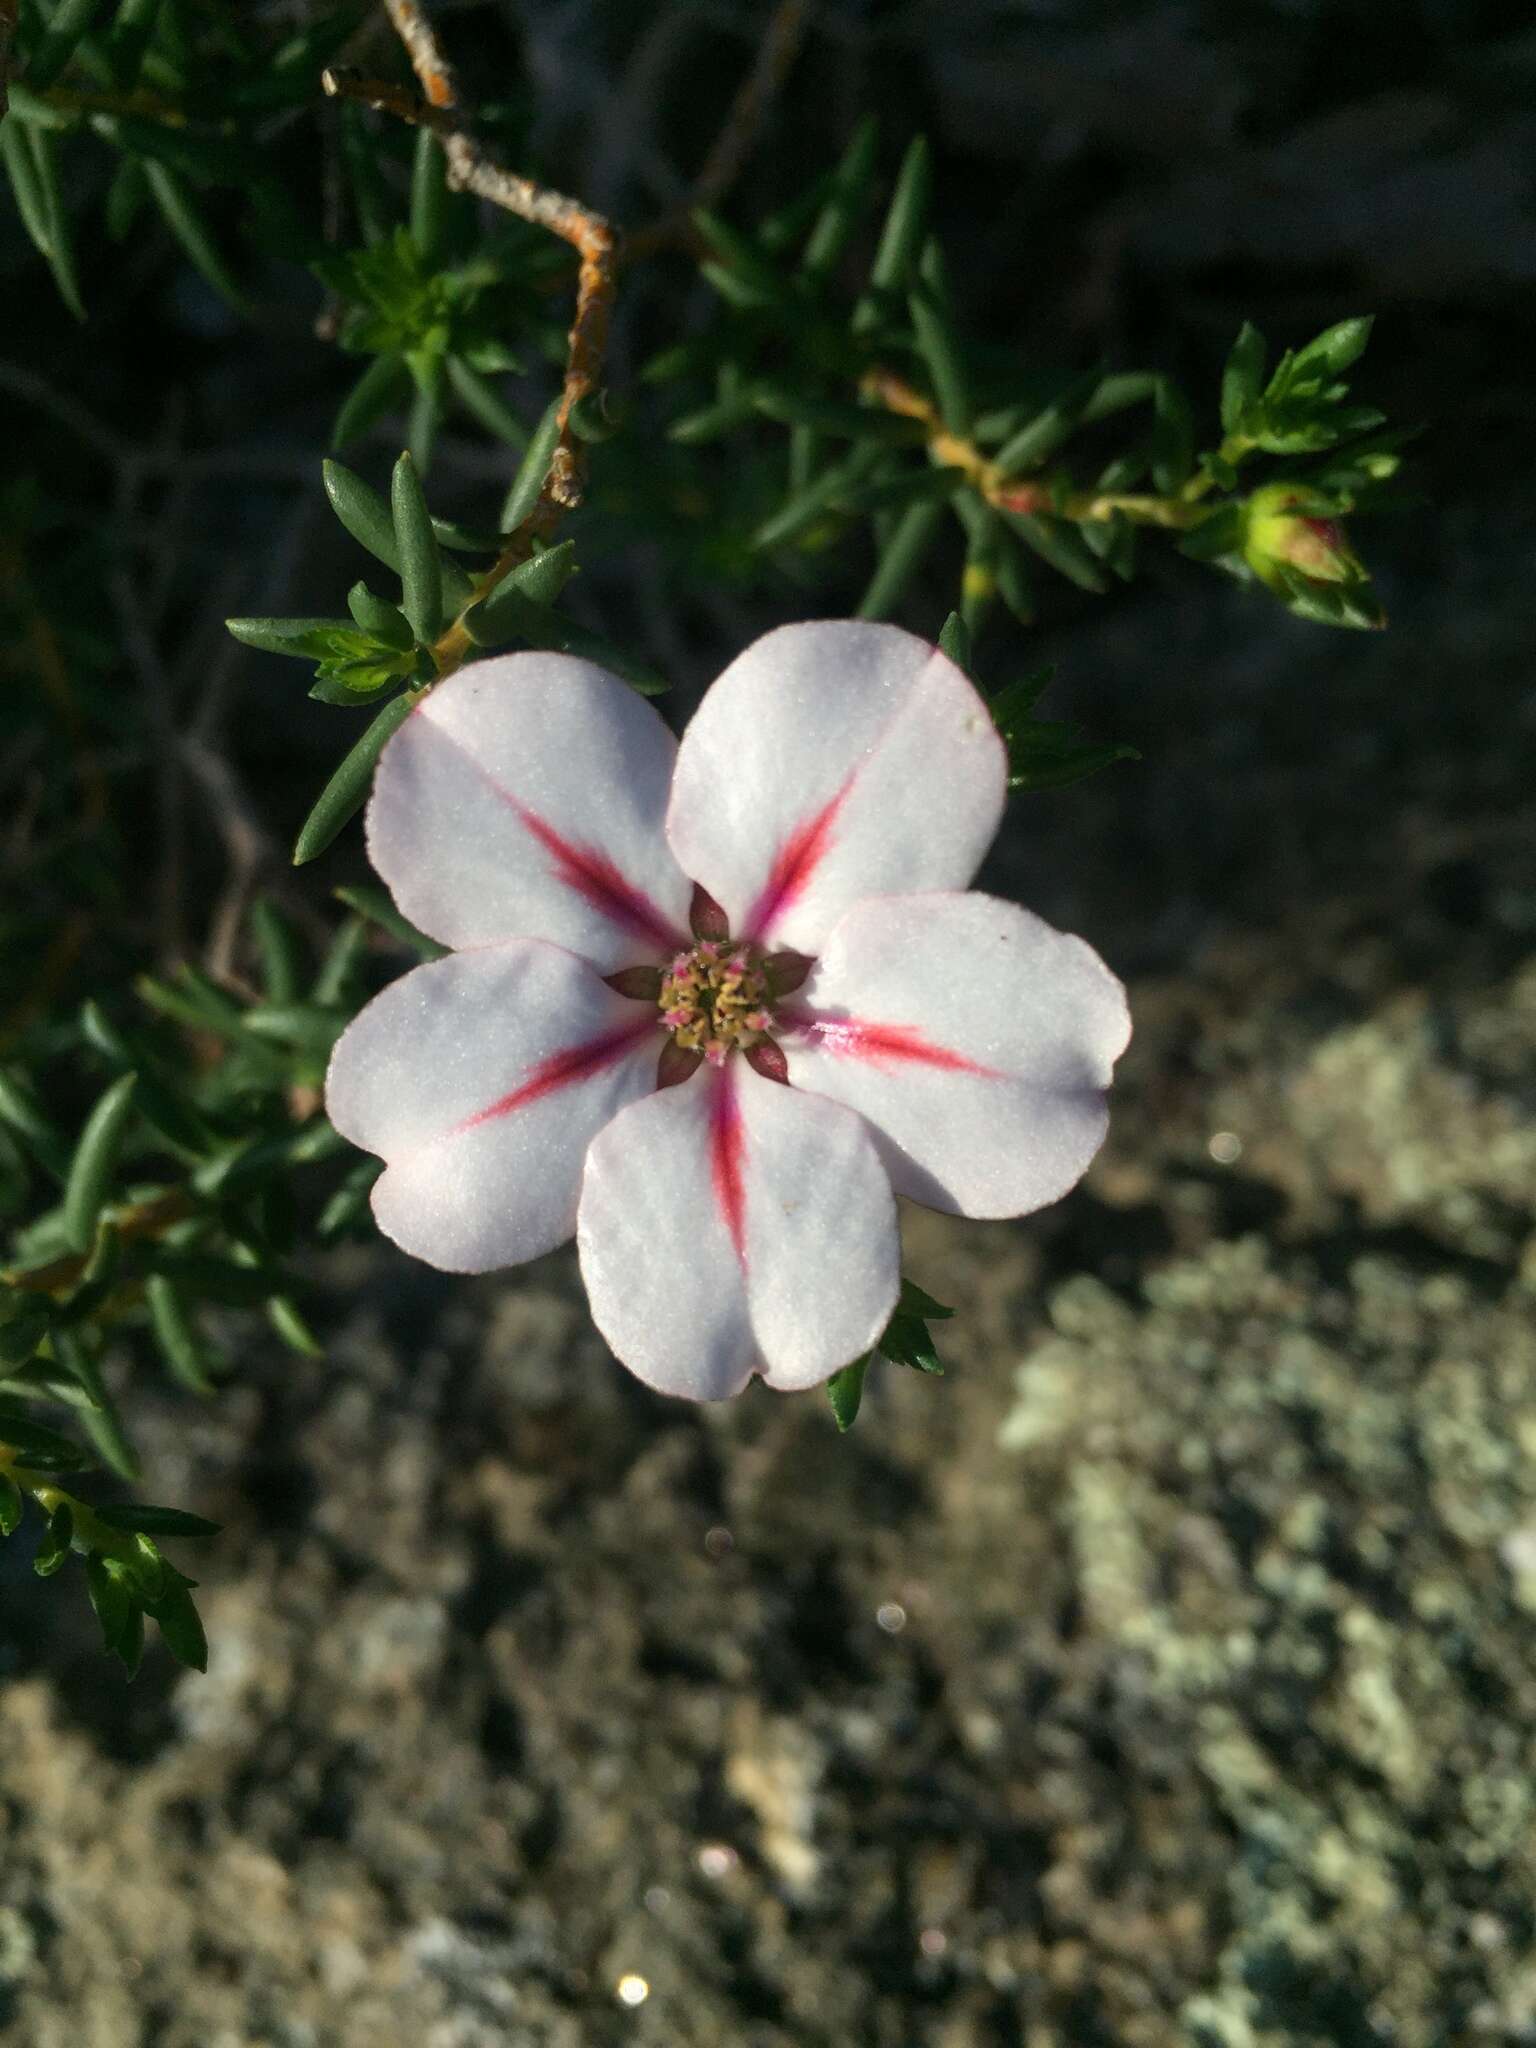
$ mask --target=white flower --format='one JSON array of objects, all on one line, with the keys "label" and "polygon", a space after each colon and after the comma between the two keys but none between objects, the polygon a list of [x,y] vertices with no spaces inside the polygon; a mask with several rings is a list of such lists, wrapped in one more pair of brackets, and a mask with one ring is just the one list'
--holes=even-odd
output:
[{"label": "white flower", "polygon": [[779,629],[755,643],[715,682],[680,743],[630,688],[586,661],[536,652],[466,666],[426,697],[383,753],[368,814],[369,855],[406,917],[455,951],[404,976],[364,1009],[336,1046],[327,1105],[338,1131],[388,1162],[372,1196],[379,1226],[407,1251],[451,1271],[481,1271],[538,1257],[575,1233],[595,1321],[617,1355],[653,1388],[705,1400],[737,1393],[755,1370],[778,1389],[812,1386],[876,1343],[899,1295],[896,1194],[971,1217],[1016,1216],[1057,1199],[1080,1178],[1106,1132],[1105,1087],[1130,1030],[1123,989],[1090,949],[1012,904],[965,890],[998,826],[1006,795],[1006,754],[986,707],[960,669],[926,643],[887,625],[818,622]]}]

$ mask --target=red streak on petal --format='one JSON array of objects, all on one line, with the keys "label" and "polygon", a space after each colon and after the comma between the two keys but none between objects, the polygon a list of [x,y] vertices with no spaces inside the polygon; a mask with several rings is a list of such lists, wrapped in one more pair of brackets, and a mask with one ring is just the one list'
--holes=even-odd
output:
[{"label": "red streak on petal", "polygon": [[[489,772],[471,749],[435,719],[428,721],[432,729],[467,761],[502,801],[514,811],[526,828],[554,857],[553,872],[557,879],[579,894],[613,922],[636,933],[665,950],[672,950],[685,940],[656,904],[627,878],[607,856],[596,849],[570,841],[540,815],[527,806]],[[425,698],[414,708],[413,717],[431,700]]]},{"label": "red streak on petal", "polygon": [[537,1064],[521,1084],[503,1096],[469,1115],[454,1126],[453,1135],[464,1133],[487,1122],[503,1118],[564,1087],[583,1081],[621,1058],[651,1029],[649,1019],[638,1026],[629,1026],[583,1044],[558,1051]]},{"label": "red streak on petal", "polygon": [[761,937],[787,908],[805,891],[832,844],[836,818],[852,786],[853,775],[819,811],[798,825],[781,845],[760,896],[743,924],[746,936]]},{"label": "red streak on petal", "polygon": [[666,951],[678,946],[681,936],[656,904],[627,879],[608,857],[596,849],[570,841],[532,809],[509,797],[524,825],[553,856],[553,874],[610,919]]},{"label": "red streak on petal", "polygon": [[858,1020],[808,1017],[800,1021],[800,1028],[836,1055],[865,1060],[876,1065],[900,1064],[919,1065],[943,1071],[967,1073],[988,1078],[998,1078],[996,1071],[951,1049],[931,1042],[914,1026],[875,1023]]},{"label": "red streak on petal", "polygon": [[721,1076],[711,1111],[709,1138],[712,1188],[739,1262],[745,1267],[745,1133],[733,1083],[728,1071]]}]

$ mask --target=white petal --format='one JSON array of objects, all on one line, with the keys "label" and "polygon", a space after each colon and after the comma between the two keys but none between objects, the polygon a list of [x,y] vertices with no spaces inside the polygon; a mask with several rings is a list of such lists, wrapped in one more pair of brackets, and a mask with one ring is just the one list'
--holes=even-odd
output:
[{"label": "white petal", "polygon": [[627,1109],[595,1140],[588,1154],[578,1222],[578,1247],[594,1319],[616,1355],[651,1387],[696,1399],[720,1399],[740,1391],[754,1369],[781,1390],[815,1385],[875,1343],[889,1318],[899,1289],[899,1243],[892,1192],[865,1125],[848,1111],[760,1077],[734,1057],[720,1074],[708,1069]]},{"label": "white petal", "polygon": [[686,930],[690,891],[665,842],[663,821],[676,745],[657,713],[628,687],[590,663],[558,654],[528,652],[470,664],[438,685],[407,720],[382,753],[367,819],[369,854],[405,916],[430,935],[453,947],[483,945],[516,936],[545,938],[591,960],[603,972],[661,956]]},{"label": "white petal", "polygon": [[937,893],[862,902],[840,922],[793,1006],[809,1023],[782,1036],[792,1084],[850,1105],[871,1123],[897,1191],[934,1207],[987,1218],[1020,1215],[1058,1199],[1081,1177],[1106,1134],[1105,1091],[1131,1030],[1123,987],[1088,946],[1014,905],[979,893]]},{"label": "white petal", "polygon": [[660,1038],[650,1006],[618,997],[576,956],[540,941],[516,940],[418,966],[365,1007],[336,1045],[327,1080],[327,1111],[340,1134],[388,1162],[371,1198],[379,1225],[402,1249],[449,1271],[481,1271],[534,1258],[564,1241],[574,1230],[583,1158],[590,1140],[617,1112],[654,1086]]},{"label": "white petal", "polygon": [[1006,752],[986,707],[961,670],[926,642],[891,626],[854,621],[787,626],[755,642],[715,681],[681,742],[666,829],[678,861],[727,910],[734,933],[814,954],[843,910],[865,895],[966,885],[996,832],[1006,794]]}]

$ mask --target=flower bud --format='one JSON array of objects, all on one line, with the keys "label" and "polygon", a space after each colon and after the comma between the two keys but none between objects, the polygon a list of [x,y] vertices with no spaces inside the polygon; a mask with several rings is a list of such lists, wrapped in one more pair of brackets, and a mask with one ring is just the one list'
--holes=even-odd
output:
[{"label": "flower bud", "polygon": [[1353,583],[1365,580],[1364,568],[1352,551],[1342,526],[1332,515],[1332,502],[1302,485],[1279,482],[1256,490],[1244,509],[1242,554],[1256,575],[1270,587],[1286,594],[1296,573],[1311,582]]}]

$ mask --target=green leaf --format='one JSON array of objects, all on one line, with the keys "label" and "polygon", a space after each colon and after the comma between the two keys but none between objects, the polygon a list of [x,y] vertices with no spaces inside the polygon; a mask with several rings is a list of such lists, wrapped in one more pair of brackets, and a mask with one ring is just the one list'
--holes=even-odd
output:
[{"label": "green leaf", "polygon": [[145,1602],[146,1610],[158,1625],[163,1639],[174,1657],[186,1667],[203,1673],[207,1667],[207,1642],[200,1618],[189,1591],[189,1582],[166,1566],[165,1582],[158,1596]]},{"label": "green leaf", "polygon": [[759,252],[753,241],[707,209],[695,209],[691,217],[702,238],[720,260],[718,264],[701,264],[701,273],[713,284],[733,299],[740,292],[746,294],[737,302],[749,305],[778,305],[793,294],[791,281]]},{"label": "green leaf", "polygon": [[399,409],[412,388],[409,372],[403,357],[393,354],[379,354],[367,365],[338,410],[330,436],[330,447],[339,448],[360,437],[385,416]]},{"label": "green leaf", "polygon": [[136,82],[157,23],[161,0],[122,0],[106,41],[107,61],[115,84],[122,90],[131,88]]},{"label": "green leaf", "polygon": [[384,746],[418,702],[418,692],[404,691],[380,711],[342,761],[322,791],[299,834],[292,857],[295,865],[303,865],[325,851],[365,801],[375,765]]},{"label": "green leaf", "polygon": [[409,652],[416,644],[409,623],[396,605],[370,591],[365,582],[360,581],[353,585],[348,594],[348,609],[359,628],[374,640],[395,653]]},{"label": "green leaf", "polygon": [[333,635],[350,631],[348,620],[321,618],[238,618],[225,619],[226,630],[241,643],[257,649],[289,657],[312,660],[323,657],[333,644]]},{"label": "green leaf", "polygon": [[753,417],[760,409],[759,396],[753,387],[745,386],[677,420],[667,430],[668,439],[682,445],[701,445],[721,437]]},{"label": "green leaf", "polygon": [[1073,726],[1061,723],[1041,722],[1026,726],[1010,748],[1010,789],[1037,790],[1066,786],[1121,760],[1140,758],[1136,749],[1125,745],[1084,743]]},{"label": "green leaf", "polygon": [[529,440],[528,430],[521,418],[511,409],[482,374],[461,357],[454,355],[447,360],[447,375],[449,382],[465,407],[486,430],[516,449],[524,450]]},{"label": "green leaf", "polygon": [[196,1332],[176,1283],[163,1273],[151,1273],[145,1281],[145,1296],[156,1341],[173,1377],[190,1390],[206,1397],[216,1390],[209,1354]]},{"label": "green leaf", "polygon": [[828,1396],[838,1430],[844,1432],[851,1428],[859,1413],[865,1378],[871,1355],[867,1354],[832,1375],[826,1383]]},{"label": "green leaf", "polygon": [[1013,616],[1023,624],[1033,624],[1036,614],[1034,587],[1027,557],[1016,536],[1010,532],[1007,545],[1000,551],[995,566],[999,594]]},{"label": "green leaf", "polygon": [[435,353],[422,360],[407,358],[415,386],[407,421],[407,449],[418,471],[425,472],[429,469],[444,408],[445,364],[441,355]]},{"label": "green leaf", "polygon": [[245,294],[228,267],[181,177],[162,162],[146,157],[144,167],[149,191],[184,254],[208,284],[237,311],[248,315],[250,310]]},{"label": "green leaf", "polygon": [[779,546],[794,539],[818,519],[854,486],[863,480],[886,451],[876,446],[866,445],[854,449],[841,463],[826,467],[802,490],[792,495],[787,503],[757,529],[752,538],[754,547],[765,550]]},{"label": "green leaf", "polygon": [[86,1560],[87,1586],[91,1603],[101,1629],[104,1645],[108,1653],[120,1657],[131,1670],[138,1660],[134,1654],[142,1634],[136,1627],[140,1619],[140,1609],[128,1587],[122,1566],[93,1553]]},{"label": "green leaf", "polygon": [[1059,519],[1014,513],[1004,513],[1004,517],[1035,554],[1080,588],[1101,595],[1107,586],[1098,564],[1075,527]]},{"label": "green leaf", "polygon": [[629,407],[614,398],[607,388],[580,393],[573,402],[569,416],[570,432],[585,443],[598,444],[611,439],[622,430],[629,417]]},{"label": "green leaf", "polygon": [[74,266],[69,222],[59,192],[55,155],[58,139],[39,125],[24,125],[15,119],[0,124],[0,156],[11,179],[19,213],[30,238],[49,265],[62,298],[78,319],[85,317]]},{"label": "green leaf", "polygon": [[1294,363],[1294,371],[1311,375],[1320,369],[1330,378],[1339,376],[1361,356],[1368,344],[1375,316],[1361,316],[1344,320],[1330,327],[1297,353]]},{"label": "green leaf", "polygon": [[[376,885],[367,884],[337,888],[333,894],[362,918],[379,926],[423,962],[445,957],[448,949],[421,932],[400,913],[385,890]],[[326,1000],[317,982],[315,994],[318,1000]],[[335,1000],[336,992],[327,999]]]},{"label": "green leaf", "polygon": [[496,645],[507,638],[560,630],[532,621],[529,608],[548,609],[577,569],[574,541],[567,541],[536,555],[509,572],[492,591],[465,614],[464,626],[477,645]]},{"label": "green leaf", "polygon": [[245,1029],[258,1038],[291,1047],[297,1052],[321,1059],[328,1057],[347,1019],[314,1003],[297,1002],[283,1005],[269,1004],[254,1005],[245,1012]]},{"label": "green leaf", "polygon": [[88,1119],[71,1162],[63,1196],[62,1210],[66,1238],[78,1253],[88,1252],[95,1235],[98,1218],[117,1164],[132,1113],[137,1076],[131,1072],[119,1078],[101,1096]]},{"label": "green leaf", "polygon": [[370,553],[398,574],[400,570],[400,557],[389,509],[383,498],[352,471],[336,461],[328,459],[321,464],[323,485],[336,517],[351,536]]},{"label": "green leaf", "polygon": [[30,1086],[17,1075],[0,1067],[0,1119],[21,1137],[33,1155],[56,1180],[62,1181],[67,1176],[70,1152],[67,1140],[46,1116]]},{"label": "green leaf", "polygon": [[402,582],[402,608],[419,642],[430,643],[443,628],[442,583],[439,550],[413,459],[407,451],[399,457],[392,474],[391,507]]},{"label": "green leaf", "polygon": [[[545,607],[553,604],[577,570],[574,541],[567,541],[538,552],[509,572],[497,589],[511,588],[516,590],[531,603]],[[497,592],[493,591],[487,603],[493,603]]]},{"label": "green leaf", "polygon": [[62,1504],[50,1515],[44,1537],[34,1558],[33,1567],[38,1577],[45,1578],[54,1575],[68,1559],[74,1539],[74,1517],[72,1508],[67,1502]]},{"label": "green leaf", "polygon": [[642,695],[660,694],[668,687],[667,680],[611,642],[577,622],[529,600],[520,590],[498,585],[496,607],[474,605],[464,616],[464,626],[476,645],[498,645],[519,638],[532,647],[579,655],[604,666],[630,683]]},{"label": "green leaf", "polygon": [[751,405],[758,411],[783,423],[802,426],[837,437],[859,441],[879,440],[906,446],[919,446],[925,436],[921,422],[885,412],[875,405],[854,404],[820,398],[774,384],[748,386]]},{"label": "green leaf", "polygon": [[1173,381],[1165,376],[1158,382],[1150,449],[1152,472],[1157,491],[1170,496],[1187,480],[1194,466],[1193,420],[1189,401]]},{"label": "green leaf", "polygon": [[266,1305],[269,1320],[274,1331],[291,1350],[303,1356],[317,1358],[324,1355],[324,1347],[314,1335],[302,1314],[290,1296],[277,1293],[269,1298]]},{"label": "green leaf", "polygon": [[862,336],[880,323],[883,300],[908,287],[913,264],[926,233],[931,187],[931,158],[926,138],[917,136],[907,149],[885,220],[866,292],[853,312],[852,332]]},{"label": "green leaf", "polygon": [[[498,554],[502,547],[505,536],[488,528],[471,527],[434,515],[432,522],[434,531],[441,546],[461,552],[477,554]],[[454,565],[444,562],[445,574]]]},{"label": "green leaf", "polygon": [[10,1373],[30,1360],[48,1334],[51,1320],[50,1311],[39,1302],[13,1296],[5,1302],[7,1312],[4,1322],[0,1324],[0,1367]]},{"label": "green leaf", "polygon": [[867,116],[860,123],[849,146],[834,171],[829,194],[813,228],[801,260],[801,273],[814,281],[829,274],[849,242],[868,203],[875,166],[878,126],[874,116]]},{"label": "green leaf", "polygon": [[962,488],[954,493],[950,504],[967,534],[967,547],[961,582],[960,612],[973,636],[977,635],[998,591],[998,571],[1004,551],[1012,541],[997,514],[973,492]]},{"label": "green leaf", "polygon": [[950,612],[939,634],[938,648],[969,676],[971,672],[972,653],[970,632],[959,612]]},{"label": "green leaf", "polygon": [[502,508],[500,523],[503,533],[511,533],[522,525],[538,504],[560,439],[560,414],[561,402],[558,398],[551,402],[530,439],[525,453]]},{"label": "green leaf", "polygon": [[34,51],[27,66],[26,81],[30,91],[44,93],[64,70],[100,10],[102,0],[59,0],[47,29]]},{"label": "green leaf", "polygon": [[875,620],[886,618],[900,603],[929,550],[945,517],[943,503],[919,501],[908,507],[898,521],[857,610],[857,618]]},{"label": "green leaf", "polygon": [[963,436],[969,431],[971,414],[967,375],[959,341],[950,310],[942,256],[937,243],[931,240],[924,249],[918,284],[909,297],[909,308],[918,348],[927,369],[941,418],[951,433]]},{"label": "green leaf", "polygon": [[910,1279],[902,1277],[899,1307],[908,1314],[930,1320],[943,1320],[951,1318],[955,1312],[951,1307],[945,1306]]},{"label": "green leaf", "polygon": [[1137,528],[1122,512],[1116,510],[1106,519],[1083,522],[1079,530],[1089,550],[1123,580],[1129,581],[1134,572]]},{"label": "green leaf", "polygon": [[944,1370],[923,1319],[898,1307],[879,1342],[879,1353],[892,1362],[934,1376],[944,1376]]},{"label": "green leaf", "polygon": [[1236,432],[1262,392],[1266,351],[1265,339],[1253,324],[1245,321],[1227,358],[1221,381],[1220,418],[1223,432],[1229,435]]},{"label": "green leaf", "polygon": [[410,205],[410,230],[424,263],[434,268],[440,265],[446,252],[450,196],[446,178],[446,160],[442,146],[430,128],[423,125],[416,134]]},{"label": "green leaf", "polygon": [[9,1538],[20,1524],[24,1511],[24,1500],[20,1490],[6,1473],[0,1472],[0,1537]]},{"label": "green leaf", "polygon": [[1213,506],[1209,515],[1185,533],[1179,541],[1179,552],[1194,560],[1213,561],[1241,547],[1244,523],[1242,506],[1235,504]]},{"label": "green leaf", "polygon": [[1070,436],[1084,418],[1090,402],[1106,380],[1096,370],[1074,380],[1059,397],[1016,430],[999,450],[994,460],[999,471],[1004,477],[1010,477],[1037,466],[1055,452]]},{"label": "green leaf", "polygon": [[220,1533],[220,1525],[194,1514],[179,1509],[142,1503],[124,1503],[99,1507],[94,1510],[98,1520],[108,1527],[126,1533],[194,1539],[210,1538]]},{"label": "green leaf", "polygon": [[101,1404],[84,1409],[80,1415],[80,1426],[89,1438],[102,1461],[119,1477],[133,1484],[140,1476],[140,1461],[126,1434],[115,1404],[104,1400]]},{"label": "green leaf", "polygon": [[360,105],[343,101],[338,107],[341,154],[359,230],[366,246],[377,246],[390,234],[396,201],[383,172],[385,153],[379,149],[369,115]]},{"label": "green leaf", "polygon": [[370,1192],[384,1168],[381,1160],[367,1159],[360,1162],[326,1203],[317,1220],[316,1235],[324,1245],[337,1241],[361,1223],[368,1213]]},{"label": "green leaf", "polygon": [[40,1470],[64,1471],[88,1467],[93,1461],[90,1454],[68,1438],[38,1422],[17,1402],[0,1397],[0,1439],[21,1455],[24,1461]]}]

